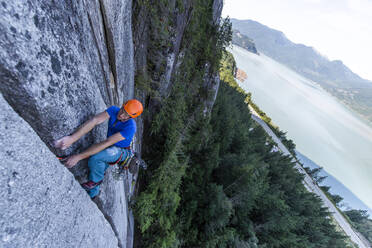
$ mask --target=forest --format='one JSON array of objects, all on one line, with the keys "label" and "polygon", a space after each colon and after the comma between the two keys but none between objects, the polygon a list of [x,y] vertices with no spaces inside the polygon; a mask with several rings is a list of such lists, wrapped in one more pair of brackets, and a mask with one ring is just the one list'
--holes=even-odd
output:
[{"label": "forest", "polygon": [[[156,157],[156,161],[162,161],[146,175],[147,187],[140,195],[136,205],[140,229],[142,233],[142,243],[144,247],[347,247],[344,236],[336,231],[331,221],[330,213],[323,207],[319,198],[306,190],[302,183],[303,176],[296,170],[289,157],[273,151],[273,145],[262,128],[256,125],[251,118],[246,99],[248,95],[241,90],[234,80],[234,62],[231,54],[224,53],[220,71],[221,84],[213,110],[209,117],[199,118],[189,124],[182,135],[182,142],[167,145],[167,138],[162,136],[164,144],[158,144],[159,136],[170,134],[167,129],[154,134],[153,142],[158,146],[149,157]],[[168,148],[172,152],[160,157],[157,151]],[[176,117],[172,122],[178,122]]]},{"label": "forest", "polygon": [[[134,21],[140,8],[145,8],[152,22],[148,23],[150,41],[148,45],[147,68],[136,75],[136,86],[142,91],[152,109],[144,114],[144,125],[142,157],[148,164],[148,170],[140,172],[138,197],[132,202],[136,223],[135,247],[311,247],[347,247],[344,236],[336,231],[331,221],[330,213],[322,207],[321,200],[313,194],[306,191],[302,183],[303,176],[296,170],[290,158],[274,150],[274,144],[262,128],[252,120],[247,104],[252,104],[249,93],[245,93],[234,80],[236,69],[234,58],[225,49],[231,44],[232,32],[230,19],[223,19],[218,26],[211,22],[213,14],[213,1],[196,0],[192,2],[192,12],[181,43],[182,59],[178,63],[178,67],[172,78],[172,85],[166,97],[162,96],[160,85],[166,57],[175,23],[170,12],[185,11],[182,1],[176,1],[175,9],[171,11],[168,1],[135,1]],[[205,82],[206,75],[212,75],[218,73],[221,80],[217,96],[212,109],[206,108],[206,102],[210,101],[214,94]],[[281,132],[281,138],[285,140],[285,134]],[[294,144],[288,140],[290,144],[294,150]]]}]

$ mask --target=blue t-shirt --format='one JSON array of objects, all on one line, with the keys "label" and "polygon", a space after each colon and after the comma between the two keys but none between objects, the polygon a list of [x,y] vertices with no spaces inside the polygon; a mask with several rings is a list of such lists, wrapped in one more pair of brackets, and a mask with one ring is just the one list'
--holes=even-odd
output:
[{"label": "blue t-shirt", "polygon": [[[124,122],[117,120],[117,115],[120,109],[119,107],[115,106],[110,106],[106,111],[109,115],[110,117],[108,125],[108,128],[107,137],[109,137],[118,132],[122,135],[125,139],[114,144],[115,146],[120,147],[129,147],[132,140],[136,131],[136,123],[134,119],[130,119]],[[115,122],[116,121],[117,121],[115,125],[116,126],[113,126]]]}]

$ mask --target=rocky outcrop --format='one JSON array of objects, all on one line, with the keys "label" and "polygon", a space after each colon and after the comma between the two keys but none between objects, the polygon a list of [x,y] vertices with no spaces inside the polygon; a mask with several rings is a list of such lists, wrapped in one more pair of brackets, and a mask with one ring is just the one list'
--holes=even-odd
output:
[{"label": "rocky outcrop", "polygon": [[[208,62],[206,66],[205,65],[205,69],[204,82],[203,87],[207,89],[208,93],[204,103],[204,108],[203,110],[204,114],[210,113],[212,110],[214,103],[216,99],[220,83],[219,73],[211,73],[210,70],[210,65]],[[212,19],[214,24],[217,26],[220,20],[223,6],[223,1],[221,0],[214,0],[213,3],[212,9],[213,15]]]},{"label": "rocky outcrop", "polygon": [[183,6],[186,11],[175,13],[174,17],[172,17],[176,20],[176,24],[174,30],[174,34],[171,39],[172,45],[166,57],[166,67],[160,90],[159,91],[162,96],[166,96],[169,92],[171,84],[171,79],[175,71],[176,67],[178,61],[182,55],[182,53],[180,57],[180,52],[181,44],[185,30],[185,29],[189,22],[191,14],[192,1],[188,0],[183,0]]},{"label": "rocky outcrop", "polygon": [[[123,100],[133,97],[133,47],[131,31],[131,1],[86,0],[80,1],[25,1],[18,0],[0,3],[0,64],[1,92],[6,100],[12,107],[32,128],[52,152],[59,155],[65,155],[82,151],[92,144],[105,139],[106,135],[105,125],[99,126],[65,152],[55,150],[52,146],[52,141],[73,132],[84,122],[97,113],[105,110],[107,106],[121,104]],[[104,180],[98,204],[119,240],[119,245],[124,247],[127,231],[127,206],[123,183],[113,181],[109,174]],[[87,174],[86,160],[71,170],[77,179],[82,182]],[[51,184],[50,192],[57,193]],[[52,219],[50,225],[57,225],[58,219],[54,223]],[[32,176],[25,179],[33,182]],[[11,154],[7,159],[16,158]]]},{"label": "rocky outcrop", "polygon": [[[177,64],[179,60],[182,56],[182,52],[180,51],[185,29],[189,23],[192,10],[192,0],[187,0],[179,1],[171,0],[164,6],[160,3],[156,4],[158,8],[159,16],[155,16],[152,10],[145,4],[138,1],[134,1],[133,16],[133,28],[136,71],[138,75],[145,73],[146,75],[148,61],[151,61],[157,74],[154,79],[159,82],[158,89],[159,94],[164,98],[168,95],[172,82],[172,78],[176,70]],[[155,46],[162,46],[158,49],[150,49]],[[182,11],[177,5],[182,4]],[[166,24],[169,22],[174,24],[171,26]],[[167,44],[161,44],[162,41],[166,41]],[[149,54],[149,49],[153,52]],[[162,33],[165,28],[166,32]]]},{"label": "rocky outcrop", "polygon": [[131,25],[132,5],[132,1],[127,0],[123,1],[100,0],[100,8],[103,23],[105,38],[105,42],[108,53],[108,63],[110,67],[110,87],[112,90],[112,98],[111,102],[118,105],[122,103],[123,100],[133,96],[134,92],[133,81],[134,83],[134,78],[133,67],[134,69],[133,54],[132,29]]},{"label": "rocky outcrop", "polygon": [[213,7],[212,5],[213,11],[212,9],[213,13],[213,17],[212,17],[214,24],[218,24],[219,20],[220,20],[223,6],[223,0],[214,0],[213,3]]},{"label": "rocky outcrop", "polygon": [[1,143],[0,156],[1,160],[0,167],[0,247],[110,247],[118,247],[118,241],[110,225],[99,210],[69,171],[63,167],[34,131],[8,104],[0,95],[0,106],[2,110],[0,130],[0,137]]},{"label": "rocky outcrop", "polygon": [[207,91],[207,95],[203,104],[203,111],[204,115],[205,115],[209,114],[212,110],[214,103],[216,99],[220,83],[220,78],[218,73],[210,73],[210,66],[208,63],[205,68],[205,73],[203,81],[203,87],[208,90]]},{"label": "rocky outcrop", "polygon": [[[203,118],[209,114],[216,96],[219,84],[219,79],[216,67],[220,49],[217,48],[216,41],[221,33],[216,25],[219,24],[223,1],[219,0],[199,1],[185,0],[151,1],[133,1],[133,24],[136,94],[145,102],[146,112],[143,121],[143,133],[142,154],[149,163],[149,170],[139,183],[138,192],[142,192],[148,188],[157,173],[159,164],[171,164],[176,168],[178,162],[174,161],[178,155],[170,159],[169,155],[182,147],[188,133],[198,118]],[[167,205],[169,195],[178,195],[178,191],[174,192],[175,187],[168,190],[156,189],[153,195],[157,195],[158,203],[142,202],[141,196],[137,201],[136,207],[139,218],[139,225],[143,225],[143,220],[159,219],[160,211],[142,213],[140,206],[147,206],[143,209],[158,209],[157,205]],[[137,232],[134,246],[139,247],[160,244],[159,239],[152,239],[150,235],[148,244],[142,233]],[[172,221],[165,220],[170,225],[160,225],[156,220],[151,226],[156,226],[155,231],[160,236],[169,235],[169,226],[173,226]],[[181,173],[172,173],[171,179],[173,182],[173,176],[178,177]],[[142,232],[150,226],[150,220],[146,225]],[[164,145],[164,149],[155,149]],[[173,203],[170,209],[176,208]],[[171,144],[172,148],[164,144]],[[187,115],[187,120],[182,119]],[[158,181],[153,185],[159,185]],[[162,193],[168,196],[162,197]],[[167,246],[171,244],[161,243]],[[169,241],[168,237],[163,239]],[[170,214],[174,210],[169,210]],[[178,111],[182,110],[182,114]]]},{"label": "rocky outcrop", "polygon": [[259,55],[259,54],[256,48],[254,41],[247,36],[242,34],[242,33],[237,30],[233,30],[232,43],[241,47],[255,54]]},{"label": "rocky outcrop", "polygon": [[[190,0],[183,0],[181,1],[171,0],[167,2],[166,8],[160,3],[149,6],[139,1],[134,1],[133,12],[133,26],[134,46],[135,54],[134,58],[135,62],[135,70],[139,87],[143,82],[138,81],[146,81],[145,83],[149,84],[156,82],[153,87],[159,96],[164,99],[168,96],[176,75],[183,60],[185,53],[189,52],[187,45],[182,44],[186,30],[189,24],[193,14],[194,3]],[[210,65],[208,63],[205,67],[205,73],[203,86],[207,86],[212,96],[212,101],[206,104],[210,109],[213,105],[218,89],[219,83],[218,73],[211,74],[209,70]],[[212,3],[212,16],[211,21],[214,25],[218,25],[220,21],[223,4],[223,0],[214,0]],[[153,105],[157,105],[159,99],[155,100],[152,97],[151,102],[147,106],[151,112]],[[166,28],[168,37],[161,36],[159,33]],[[159,45],[163,40],[167,41],[163,46]],[[158,23],[154,24],[154,19],[159,19]],[[155,11],[159,16],[153,16]],[[152,68],[148,68],[148,64],[151,64]]]}]

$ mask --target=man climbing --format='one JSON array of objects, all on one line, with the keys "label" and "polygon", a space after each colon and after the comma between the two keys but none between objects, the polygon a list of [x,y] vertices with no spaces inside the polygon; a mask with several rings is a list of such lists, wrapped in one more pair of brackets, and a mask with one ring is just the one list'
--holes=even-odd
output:
[{"label": "man climbing", "polygon": [[100,124],[109,119],[108,126],[107,139],[97,144],[93,145],[83,152],[78,154],[72,155],[63,160],[66,167],[71,168],[77,164],[81,160],[90,157],[88,162],[89,172],[89,181],[81,185],[87,190],[87,191],[91,198],[93,198],[99,194],[99,186],[103,180],[105,171],[109,167],[108,163],[121,162],[131,155],[130,145],[136,131],[136,122],[133,120],[143,112],[143,106],[138,100],[132,99],[123,104],[121,108],[114,106],[109,107],[107,110],[95,116],[91,119],[83,124],[76,132],[69,136],[66,136],[54,142],[55,147],[63,150],[66,149],[88,132],[92,130],[96,125]]}]

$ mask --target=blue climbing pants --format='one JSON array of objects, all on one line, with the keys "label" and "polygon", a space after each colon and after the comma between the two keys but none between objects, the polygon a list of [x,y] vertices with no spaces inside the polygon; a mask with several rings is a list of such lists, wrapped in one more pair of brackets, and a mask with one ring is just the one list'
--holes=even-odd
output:
[{"label": "blue climbing pants", "polygon": [[[115,162],[119,159],[121,154],[123,153],[122,158],[119,160],[121,161],[125,160],[128,155],[131,155],[131,151],[126,149],[114,146],[111,146],[94,155],[90,157],[88,162],[89,172],[89,180],[97,183],[103,180],[106,170],[109,166],[108,162],[109,163]],[[99,185],[94,188],[88,191],[89,196],[92,198],[99,194],[100,187]]]}]

